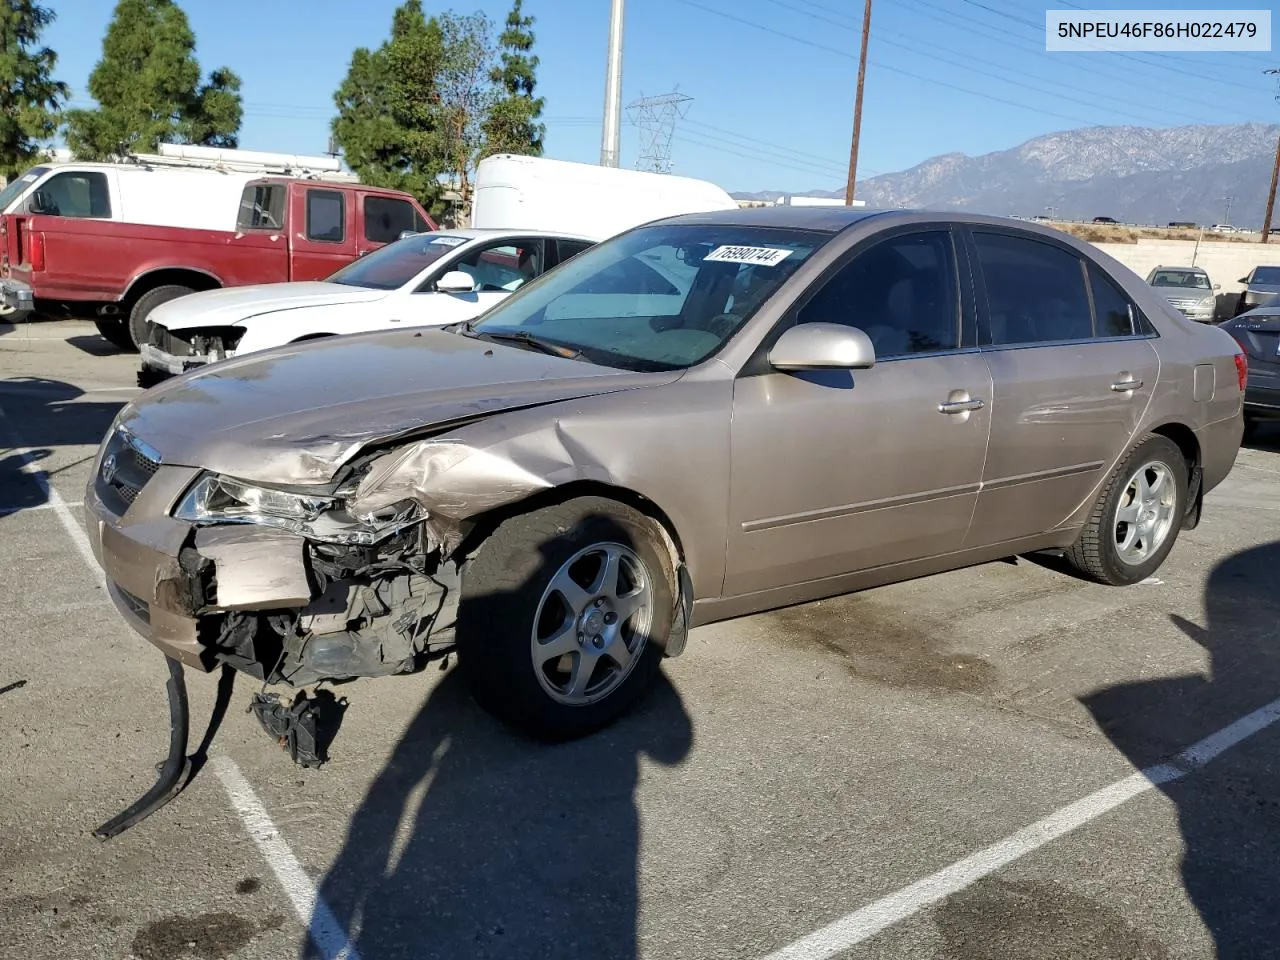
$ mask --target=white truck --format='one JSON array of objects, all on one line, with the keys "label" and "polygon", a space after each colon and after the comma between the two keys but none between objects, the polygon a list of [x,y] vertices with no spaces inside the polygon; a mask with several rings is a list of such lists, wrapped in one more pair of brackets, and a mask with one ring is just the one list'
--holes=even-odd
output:
[{"label": "white truck", "polygon": [[162,143],[157,154],[137,154],[112,163],[53,160],[31,167],[0,190],[0,214],[27,213],[197,229],[234,230],[245,183],[270,174],[357,183],[356,175],[342,171],[339,161],[329,156],[302,156]]},{"label": "white truck", "polygon": [[678,214],[737,209],[738,203],[725,191],[711,182],[677,176],[527,156],[498,155],[484,159],[477,168],[474,186],[471,226],[480,229],[520,229],[555,230],[606,238],[646,222]]}]

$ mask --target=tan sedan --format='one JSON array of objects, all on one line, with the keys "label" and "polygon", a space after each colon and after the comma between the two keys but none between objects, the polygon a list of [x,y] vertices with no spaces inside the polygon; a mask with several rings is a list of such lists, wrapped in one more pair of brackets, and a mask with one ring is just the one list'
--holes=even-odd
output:
[{"label": "tan sedan", "polygon": [[342,337],[223,362],[166,383],[128,404],[103,442],[86,496],[92,542],[122,616],[170,657],[207,671],[222,662],[269,681],[305,686],[322,680],[410,672],[454,649],[479,702],[510,723],[545,738],[581,735],[610,722],[645,692],[663,656],[681,653],[689,626],[1023,553],[1059,549],[1082,575],[1113,585],[1136,584],[1159,568],[1182,529],[1198,522],[1203,495],[1228,476],[1241,442],[1245,357],[1227,333],[1188,321],[1137,276],[1094,248],[1043,226],[980,216],[819,208],[782,208],[680,216],[640,227],[584,252],[467,325]]}]

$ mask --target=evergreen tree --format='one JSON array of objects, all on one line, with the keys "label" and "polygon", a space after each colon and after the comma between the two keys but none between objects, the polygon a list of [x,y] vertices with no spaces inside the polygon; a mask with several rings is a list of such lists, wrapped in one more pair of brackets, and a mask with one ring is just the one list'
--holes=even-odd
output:
[{"label": "evergreen tree", "polygon": [[184,12],[171,0],[119,0],[104,38],[103,56],[89,77],[89,91],[99,105],[96,109],[69,111],[66,115],[66,141],[78,158],[102,159],[128,152],[153,152],[161,141],[235,147],[242,116],[239,77],[226,67],[215,69],[204,84],[195,54],[195,38]]},{"label": "evergreen tree", "polygon": [[539,58],[531,53],[535,38],[532,28],[536,18],[522,14],[522,0],[515,0],[498,41],[501,49],[500,62],[491,69],[491,80],[501,90],[490,109],[484,128],[484,154],[510,153],[540,156],[543,151],[545,125],[539,122],[544,105],[543,98],[534,96]]},{"label": "evergreen tree", "polygon": [[58,130],[58,111],[69,94],[66,85],[51,78],[58,58],[52,49],[38,46],[39,34],[54,18],[53,11],[35,4],[34,0],[0,0],[0,177],[10,178],[28,168],[39,155],[41,142],[51,140]]}]

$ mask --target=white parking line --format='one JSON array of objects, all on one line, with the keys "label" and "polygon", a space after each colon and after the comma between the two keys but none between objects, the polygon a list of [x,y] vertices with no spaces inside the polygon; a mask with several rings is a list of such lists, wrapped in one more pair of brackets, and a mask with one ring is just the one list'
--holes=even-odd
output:
[{"label": "white parking line", "polygon": [[4,412],[0,408],[0,427],[14,452],[24,463],[22,471],[33,478],[42,491],[50,508],[54,510],[60,522],[93,575],[101,589],[106,590],[105,576],[95,560],[87,536],[65,501],[51,482],[47,474],[38,468],[38,462],[30,449],[22,446],[21,439],[14,430]]},{"label": "white parking line", "polygon": [[348,936],[325,903],[319,899],[316,887],[282,837],[258,797],[233,760],[223,755],[212,757],[212,764],[243,824],[290,900],[303,925],[308,927],[312,942],[327,960],[359,960],[356,950],[349,942]]},{"label": "white parking line", "polygon": [[[330,909],[319,897],[316,887],[286,843],[251,786],[230,758],[218,755],[212,758],[212,763],[246,831],[254,841],[284,890],[304,926],[308,928],[313,942],[327,960],[359,960],[358,954]],[[16,454],[24,460],[23,472],[33,477],[46,496],[48,508],[54,511],[99,585],[105,589],[105,575],[97,563],[85,533],[45,473],[34,467],[37,463],[0,408],[0,430]]]},{"label": "white parking line", "polygon": [[1155,787],[1182,779],[1231,748],[1280,721],[1279,698],[1182,751],[1168,763],[1157,765],[1133,774],[1060,809],[1033,824],[941,870],[864,907],[769,955],[765,960],[823,960],[863,942],[903,920],[945,899],[1030,853],[1096,819]]}]

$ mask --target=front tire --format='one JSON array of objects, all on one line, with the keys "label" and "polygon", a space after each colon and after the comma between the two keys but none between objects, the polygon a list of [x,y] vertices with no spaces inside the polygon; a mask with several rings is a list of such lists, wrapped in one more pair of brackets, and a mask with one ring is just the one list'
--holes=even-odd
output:
[{"label": "front tire", "polygon": [[192,288],[180,285],[162,285],[144,293],[134,304],[129,315],[128,330],[131,341],[131,348],[136,351],[148,340],[150,326],[148,318],[151,312],[164,303],[195,292]]},{"label": "front tire", "polygon": [[539,739],[557,741],[581,737],[605,727],[634,706],[654,683],[673,620],[675,578],[670,555],[653,522],[632,508],[604,498],[585,497],[506,519],[479,547],[463,569],[457,625],[458,660],[479,705],[504,722]]},{"label": "front tire", "polygon": [[1157,570],[1172,549],[1181,528],[1188,497],[1188,465],[1179,447],[1166,437],[1149,434],[1115,467],[1076,543],[1064,553],[1069,564],[1082,575],[1105,585],[1123,586],[1139,583]]}]

